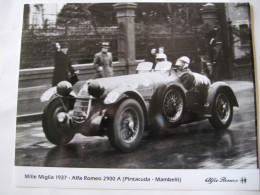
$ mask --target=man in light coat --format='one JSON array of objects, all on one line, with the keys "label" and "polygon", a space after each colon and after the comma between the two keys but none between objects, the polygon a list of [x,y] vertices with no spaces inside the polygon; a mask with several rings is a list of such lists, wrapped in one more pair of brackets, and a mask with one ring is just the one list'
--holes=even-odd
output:
[{"label": "man in light coat", "polygon": [[96,54],[95,53],[94,62],[94,66],[96,70],[96,78],[111,77],[113,76],[113,68],[112,63],[113,59],[112,54],[111,52],[108,52],[109,47],[109,43],[107,42],[103,42],[102,44],[102,48],[100,52]]}]

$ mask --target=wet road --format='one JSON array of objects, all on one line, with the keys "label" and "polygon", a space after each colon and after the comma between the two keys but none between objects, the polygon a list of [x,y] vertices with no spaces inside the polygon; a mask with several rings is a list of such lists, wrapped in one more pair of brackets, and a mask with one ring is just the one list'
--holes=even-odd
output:
[{"label": "wet road", "polygon": [[178,127],[166,137],[155,139],[145,134],[136,151],[131,153],[121,153],[114,150],[109,143],[107,137],[88,137],[77,135],[74,138],[68,145],[61,147],[57,147],[47,141],[43,132],[40,121],[26,124],[18,124],[17,128],[15,164],[18,166],[36,166],[59,167],[76,167],[99,168],[161,168],[184,169],[200,169],[245,168],[257,168],[256,134],[255,111],[253,86],[252,82],[246,82],[242,81],[238,82],[229,82],[237,97],[240,107],[234,109],[233,121],[228,130],[224,130],[216,131],[206,120]]}]

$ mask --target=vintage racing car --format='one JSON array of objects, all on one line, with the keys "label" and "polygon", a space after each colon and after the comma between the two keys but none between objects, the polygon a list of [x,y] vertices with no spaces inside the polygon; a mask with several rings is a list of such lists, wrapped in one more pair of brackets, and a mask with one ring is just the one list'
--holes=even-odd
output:
[{"label": "vintage racing car", "polygon": [[86,136],[108,136],[111,145],[116,149],[125,152],[133,151],[138,145],[142,137],[145,130],[149,130],[154,135],[160,135],[160,133],[170,130],[182,124],[209,118],[210,123],[217,129],[221,129],[228,128],[232,120],[233,112],[233,106],[238,107],[238,103],[233,91],[226,82],[217,82],[210,84],[209,78],[193,72],[195,79],[193,85],[187,88],[182,83],[180,78],[173,69],[171,63],[166,61],[158,63],[153,71],[151,62],[143,62],[138,65],[137,70],[137,74],[126,75],[107,78],[93,79],[77,82],[73,87],[69,82],[65,81],[60,82],[56,87],[51,88],[44,93],[41,98],[41,102],[50,101],[44,110],[42,120],[43,130],[48,140],[54,144],[58,145],[62,145],[70,142],[76,133],[80,133]]}]

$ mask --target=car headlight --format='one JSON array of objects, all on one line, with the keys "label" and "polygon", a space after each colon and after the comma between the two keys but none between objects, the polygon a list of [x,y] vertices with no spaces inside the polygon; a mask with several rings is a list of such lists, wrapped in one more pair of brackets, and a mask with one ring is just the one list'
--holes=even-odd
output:
[{"label": "car headlight", "polygon": [[115,103],[118,98],[119,98],[120,94],[120,93],[113,91],[112,91],[109,93],[108,94],[104,101],[105,104],[110,104]]},{"label": "car headlight", "polygon": [[67,116],[66,113],[62,112],[60,112],[59,114],[58,112],[57,118],[58,122],[62,123],[66,121],[67,120]]},{"label": "car headlight", "polygon": [[101,86],[100,85],[98,82],[94,81],[93,81],[89,84],[88,89],[89,94],[97,98],[101,96],[104,92],[104,88]]},{"label": "car headlight", "polygon": [[57,93],[62,96],[68,96],[72,90],[72,86],[71,83],[70,83],[67,81],[62,81],[58,83],[57,88]]}]

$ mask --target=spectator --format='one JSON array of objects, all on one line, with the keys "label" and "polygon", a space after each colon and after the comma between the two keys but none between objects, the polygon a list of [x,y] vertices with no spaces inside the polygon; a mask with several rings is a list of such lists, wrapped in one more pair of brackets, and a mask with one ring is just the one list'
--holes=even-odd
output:
[{"label": "spectator", "polygon": [[223,57],[222,42],[217,42],[215,47],[213,49],[213,60],[212,58],[213,64],[213,68],[212,79],[213,81],[217,81],[221,79],[219,74],[220,68],[223,64]]},{"label": "spectator", "polygon": [[156,56],[156,63],[164,61],[167,61],[167,56],[163,53],[158,53]]},{"label": "spectator", "polygon": [[[206,44],[205,45],[205,51],[204,56],[200,59],[202,59],[202,74],[206,75],[211,81],[215,80],[214,76],[219,73],[214,73],[214,69],[216,63],[214,58],[215,58],[217,48],[216,43],[220,41],[221,39],[221,35],[220,26],[215,25],[212,29],[212,30],[207,33],[205,37]],[[217,68],[215,71],[218,71]]]},{"label": "spectator", "polygon": [[156,47],[153,47],[150,51],[149,55],[146,57],[145,61],[150,62],[154,63],[153,64],[153,70],[155,68],[156,62],[156,54],[157,50]]},{"label": "spectator", "polygon": [[166,58],[165,57],[165,61],[167,61],[167,56],[164,52],[164,47],[159,47],[158,50],[158,54],[156,55],[163,54],[164,54]]},{"label": "spectator", "polygon": [[66,80],[68,81],[69,79],[69,75],[73,75],[75,71],[74,70],[71,65],[71,61],[69,56],[68,53],[68,46],[65,44],[61,46],[59,43],[56,43],[56,53],[54,59],[54,71],[52,81],[52,86],[56,86],[59,82]]},{"label": "spectator", "polygon": [[111,77],[113,76],[113,69],[112,62],[113,58],[112,57],[112,53],[107,51],[109,50],[109,42],[103,42],[101,52],[95,54],[94,61],[94,66],[96,70],[96,78]]},{"label": "spectator", "polygon": [[209,56],[212,61],[212,59],[214,54],[212,53],[214,53],[214,49],[213,48],[215,47],[216,43],[217,42],[221,41],[220,34],[220,27],[216,25],[216,26],[213,27],[212,30],[207,33],[205,37],[206,41],[206,47],[208,51],[207,55]]},{"label": "spectator", "polygon": [[[213,38],[215,40],[217,39],[219,39],[219,34],[218,36],[219,32],[219,29],[220,27],[216,25],[216,26],[213,27],[212,30],[211,30],[207,33],[205,37],[207,44],[208,46]],[[217,40],[217,42],[218,41],[220,40]]]}]

